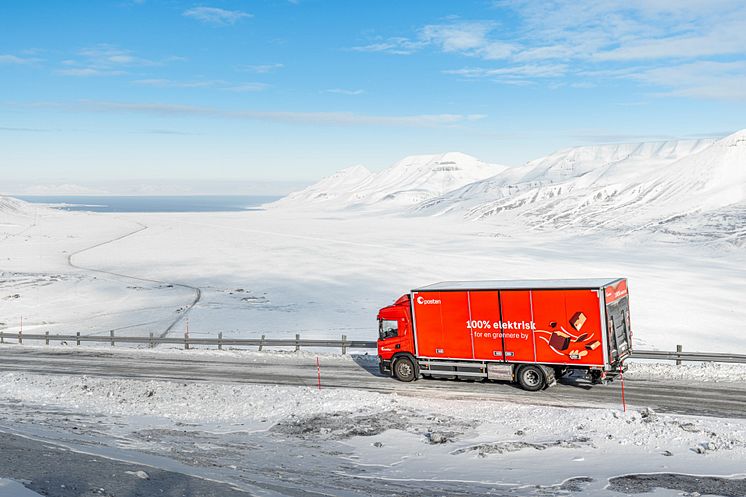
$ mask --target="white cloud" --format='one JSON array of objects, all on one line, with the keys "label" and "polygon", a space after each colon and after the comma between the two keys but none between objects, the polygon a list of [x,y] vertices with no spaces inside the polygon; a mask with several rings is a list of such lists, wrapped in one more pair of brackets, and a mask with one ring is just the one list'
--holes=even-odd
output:
[{"label": "white cloud", "polygon": [[118,76],[127,74],[129,69],[135,67],[149,67],[162,65],[162,62],[151,60],[137,56],[131,51],[108,44],[100,44],[81,49],[77,53],[78,58],[61,60],[61,64],[66,68],[55,70],[57,74],[68,76],[83,77]]},{"label": "white cloud", "polygon": [[[406,55],[429,49],[486,61],[500,61],[495,67],[455,68],[443,72],[468,78],[487,78],[509,84],[526,84],[543,80],[551,87],[596,84],[605,78],[626,78],[671,89],[663,93],[702,98],[744,98],[739,86],[744,84],[742,75],[731,67],[718,64],[746,61],[746,9],[742,0],[548,0],[539,2],[532,0],[500,0],[492,3],[501,13],[495,18],[512,19],[507,26],[491,20],[449,19],[441,23],[425,25],[411,35],[375,40],[371,44],[352,48],[357,51],[382,52]],[[701,75],[685,69],[685,64],[712,63],[713,73]],[[671,74],[677,74],[682,80],[671,82]]]},{"label": "white cloud", "polygon": [[268,84],[256,82],[238,83],[233,83],[222,80],[206,80],[182,81],[167,79],[141,79],[132,81],[134,85],[158,88],[211,88],[228,91],[237,92],[251,92],[262,91],[268,88]]},{"label": "white cloud", "polygon": [[54,109],[73,112],[129,113],[177,117],[196,117],[249,120],[302,124],[325,125],[353,125],[403,127],[429,127],[452,126],[480,120],[487,116],[480,114],[431,114],[409,115],[381,115],[359,114],[347,112],[309,112],[275,111],[229,110],[211,107],[155,103],[140,103],[85,100],[73,103],[60,103],[40,102],[28,104],[27,107]]},{"label": "white cloud", "polygon": [[528,65],[512,66],[497,68],[467,68],[455,70],[447,70],[443,73],[462,76],[472,78],[495,77],[536,77],[543,78],[564,76],[567,72],[568,66],[565,64],[550,64],[548,65],[534,64]]},{"label": "white cloud", "polygon": [[344,95],[353,96],[361,95],[365,93],[365,91],[361,89],[357,89],[353,90],[338,88],[329,89],[325,90],[325,93],[340,94]]},{"label": "white cloud", "polygon": [[729,62],[700,61],[696,62],[664,67],[646,69],[628,77],[654,86],[666,88],[666,91],[658,93],[665,96],[696,97],[714,99],[746,100],[746,61]]},{"label": "white cloud", "polygon": [[143,58],[134,55],[132,51],[124,49],[108,44],[99,44],[94,46],[85,48],[78,51],[79,55],[85,58],[89,65],[102,67],[113,66],[156,66],[161,64],[158,62]]},{"label": "white cloud", "polygon": [[0,64],[5,64],[24,65],[33,63],[38,62],[38,59],[27,58],[19,57],[14,55],[6,54],[0,54]]},{"label": "white cloud", "polygon": [[425,42],[417,41],[413,41],[403,37],[394,37],[384,41],[380,41],[366,45],[352,47],[351,50],[361,52],[382,52],[399,55],[406,55],[413,54],[427,45]]},{"label": "white cloud", "polygon": [[488,35],[495,27],[495,23],[488,21],[481,21],[465,22],[455,22],[447,24],[428,25],[421,29],[419,37],[424,43],[436,45],[446,52],[471,52],[478,51],[489,44]]},{"label": "white cloud", "polygon": [[242,93],[245,92],[257,92],[262,91],[268,88],[269,86],[268,84],[257,82],[252,82],[248,83],[242,83],[225,86],[220,88],[227,91],[238,92]]},{"label": "white cloud", "polygon": [[102,69],[91,67],[83,67],[79,68],[70,68],[57,70],[56,73],[64,76],[85,77],[119,76],[127,73],[124,71],[118,70]]},{"label": "white cloud", "polygon": [[285,64],[276,63],[274,64],[251,65],[239,66],[238,69],[243,71],[252,72],[259,74],[265,74],[270,73],[283,68]]},{"label": "white cloud", "polygon": [[245,18],[250,18],[254,16],[246,12],[234,10],[229,10],[213,7],[203,7],[189,9],[183,12],[183,16],[192,18],[201,22],[218,26],[232,25]]},{"label": "white cloud", "polygon": [[206,88],[213,87],[217,84],[221,84],[225,82],[209,80],[205,81],[178,81],[167,79],[142,79],[132,81],[132,83],[139,86],[143,86],[159,88]]}]

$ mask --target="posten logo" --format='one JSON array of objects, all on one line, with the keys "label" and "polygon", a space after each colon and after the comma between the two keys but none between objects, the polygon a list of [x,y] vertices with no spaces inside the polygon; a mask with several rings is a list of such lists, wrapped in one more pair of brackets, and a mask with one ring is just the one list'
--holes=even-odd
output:
[{"label": "posten logo", "polygon": [[441,304],[441,300],[439,299],[426,299],[421,296],[418,296],[416,300],[417,303],[421,305],[426,305]]}]

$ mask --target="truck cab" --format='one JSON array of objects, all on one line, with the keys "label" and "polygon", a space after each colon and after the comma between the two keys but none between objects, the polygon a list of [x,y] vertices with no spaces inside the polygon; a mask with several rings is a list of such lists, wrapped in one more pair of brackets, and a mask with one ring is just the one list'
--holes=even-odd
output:
[{"label": "truck cab", "polygon": [[396,300],[394,304],[380,309],[377,317],[379,325],[378,352],[380,360],[379,366],[381,373],[390,373],[392,360],[401,356],[409,358],[411,374],[417,377],[416,362],[414,358],[414,345],[410,295],[406,294]]}]

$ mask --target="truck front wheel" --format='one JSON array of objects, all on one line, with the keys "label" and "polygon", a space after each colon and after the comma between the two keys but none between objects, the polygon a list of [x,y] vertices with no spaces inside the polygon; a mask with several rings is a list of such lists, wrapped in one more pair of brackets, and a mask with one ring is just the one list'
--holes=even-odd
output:
[{"label": "truck front wheel", "polygon": [[408,357],[401,357],[396,360],[392,368],[395,376],[399,381],[408,382],[413,381],[416,377],[415,367],[413,361]]},{"label": "truck front wheel", "polygon": [[537,391],[542,389],[546,382],[544,371],[540,367],[533,365],[528,365],[520,368],[517,375],[517,380],[522,389],[529,391]]}]

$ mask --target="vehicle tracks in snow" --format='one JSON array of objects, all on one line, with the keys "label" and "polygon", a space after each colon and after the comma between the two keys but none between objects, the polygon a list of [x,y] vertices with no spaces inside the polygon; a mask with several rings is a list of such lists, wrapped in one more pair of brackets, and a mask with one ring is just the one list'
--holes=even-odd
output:
[{"label": "vehicle tracks in snow", "polygon": [[74,257],[97,248],[117,242],[135,235],[149,229],[147,225],[137,222],[138,228],[132,231],[108,240],[83,248],[71,253],[67,257],[67,264],[71,267],[75,269],[143,282],[152,283],[160,285],[169,285],[189,290],[194,293],[192,300],[184,309],[169,325],[164,331],[159,334],[160,338],[166,337],[174,328],[178,323],[182,321],[197,304],[201,299],[202,293],[201,288],[182,283],[171,282],[135,276],[76,264],[73,260]]}]

